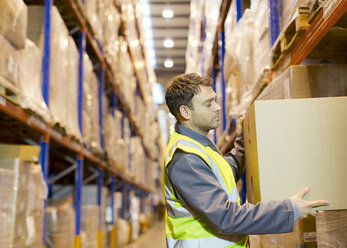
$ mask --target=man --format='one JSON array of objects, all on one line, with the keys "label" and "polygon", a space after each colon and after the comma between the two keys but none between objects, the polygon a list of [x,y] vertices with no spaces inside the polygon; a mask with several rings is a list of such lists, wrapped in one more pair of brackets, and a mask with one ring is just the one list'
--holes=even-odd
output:
[{"label": "man", "polygon": [[244,149],[242,135],[235,140],[235,148],[223,158],[214,144],[206,136],[210,130],[219,127],[219,113],[221,108],[215,101],[216,95],[211,87],[212,83],[210,77],[201,77],[196,73],[178,75],[168,83],[165,94],[166,102],[170,111],[177,120],[175,130],[170,139],[164,159],[164,192],[166,200],[166,234],[168,247],[186,248],[249,247],[247,234],[263,234],[292,232],[295,221],[308,215],[317,215],[311,208],[323,205],[329,205],[327,201],[317,201],[311,202],[302,200],[303,196],[308,193],[309,189],[305,188],[296,195],[283,201],[260,202],[256,205],[246,203],[241,205],[236,187],[236,183],[244,172]]}]

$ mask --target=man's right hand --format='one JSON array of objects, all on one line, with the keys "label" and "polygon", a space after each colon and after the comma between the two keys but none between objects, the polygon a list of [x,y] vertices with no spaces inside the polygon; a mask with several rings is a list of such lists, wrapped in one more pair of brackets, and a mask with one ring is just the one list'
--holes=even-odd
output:
[{"label": "man's right hand", "polygon": [[308,201],[301,199],[309,192],[310,188],[308,187],[306,187],[301,190],[295,195],[290,198],[296,203],[296,204],[299,210],[299,219],[302,219],[308,216],[309,215],[315,216],[317,215],[317,211],[313,209],[320,206],[328,206],[330,203],[328,201],[322,200],[312,201]]}]

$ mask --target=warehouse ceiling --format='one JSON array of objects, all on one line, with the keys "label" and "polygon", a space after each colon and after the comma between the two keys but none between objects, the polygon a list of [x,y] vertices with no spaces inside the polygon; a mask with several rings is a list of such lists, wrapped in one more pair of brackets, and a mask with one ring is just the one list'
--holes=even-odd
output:
[{"label": "warehouse ceiling", "polygon": [[[148,4],[148,11],[143,11],[143,27],[146,33],[146,45],[149,50],[149,54],[157,76],[157,82],[165,85],[170,78],[185,71],[185,55],[187,43],[189,25],[190,1],[184,0],[167,1],[163,0],[140,0],[144,7],[144,10]],[[172,60],[174,66],[170,67],[165,67],[165,60],[166,62],[166,66],[170,66],[170,60]],[[169,18],[164,18],[163,15],[171,16],[173,13],[173,17]],[[167,47],[164,46],[164,40],[166,43]]]}]

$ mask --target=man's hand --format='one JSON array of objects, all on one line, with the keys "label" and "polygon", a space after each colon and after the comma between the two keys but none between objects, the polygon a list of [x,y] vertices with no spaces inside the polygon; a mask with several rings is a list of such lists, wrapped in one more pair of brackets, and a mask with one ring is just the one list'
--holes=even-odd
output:
[{"label": "man's hand", "polygon": [[290,198],[296,203],[296,204],[299,210],[299,219],[302,219],[308,216],[309,215],[315,216],[317,215],[317,211],[312,208],[315,208],[321,206],[328,206],[330,202],[322,200],[312,201],[308,201],[301,199],[309,192],[310,188],[309,187],[305,187],[295,195]]}]

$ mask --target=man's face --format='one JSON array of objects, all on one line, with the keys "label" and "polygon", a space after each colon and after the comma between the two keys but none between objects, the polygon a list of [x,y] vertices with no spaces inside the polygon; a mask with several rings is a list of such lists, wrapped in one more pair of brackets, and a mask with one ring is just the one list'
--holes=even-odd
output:
[{"label": "man's face", "polygon": [[212,88],[208,86],[200,86],[201,92],[195,95],[192,99],[192,108],[189,112],[189,124],[192,129],[197,132],[205,135],[209,130],[217,128],[219,125],[219,119],[221,107],[215,102],[216,95]]}]

